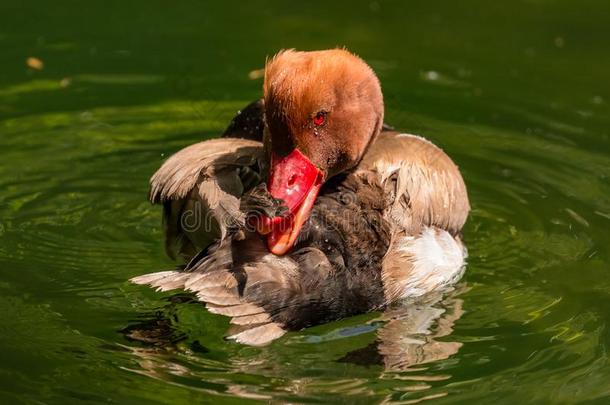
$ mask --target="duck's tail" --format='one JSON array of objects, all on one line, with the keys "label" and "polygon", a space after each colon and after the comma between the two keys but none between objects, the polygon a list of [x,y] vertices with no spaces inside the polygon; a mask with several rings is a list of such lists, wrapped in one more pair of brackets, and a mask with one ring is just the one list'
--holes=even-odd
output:
[{"label": "duck's tail", "polygon": [[228,338],[244,344],[259,346],[264,345],[282,336],[286,331],[280,323],[275,322],[272,315],[275,310],[271,304],[278,305],[283,301],[279,299],[299,292],[296,274],[297,269],[294,261],[268,254],[260,256],[257,261],[243,266],[233,261],[233,252],[235,248],[231,243],[215,245],[208,254],[196,263],[191,263],[184,270],[164,271],[134,277],[130,281],[136,284],[148,285],[160,291],[180,289],[192,292],[204,303],[210,312],[231,317],[231,327]]}]

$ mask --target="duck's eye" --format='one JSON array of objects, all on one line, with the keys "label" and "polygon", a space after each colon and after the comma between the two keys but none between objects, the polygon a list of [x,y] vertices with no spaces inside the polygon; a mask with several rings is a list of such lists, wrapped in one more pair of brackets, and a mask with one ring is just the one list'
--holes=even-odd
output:
[{"label": "duck's eye", "polygon": [[313,122],[315,126],[321,126],[325,124],[326,122],[327,112],[323,111],[318,111],[313,118]]}]

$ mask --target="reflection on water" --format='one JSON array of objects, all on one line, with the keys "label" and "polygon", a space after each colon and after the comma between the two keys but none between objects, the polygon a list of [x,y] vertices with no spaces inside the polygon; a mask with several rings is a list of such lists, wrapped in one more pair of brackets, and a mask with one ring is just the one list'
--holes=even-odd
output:
[{"label": "reflection on water", "polygon": [[389,322],[379,331],[378,342],[378,350],[383,359],[385,369],[389,371],[405,371],[414,366],[446,359],[458,352],[462,345],[461,343],[443,340],[439,342],[439,338],[448,337],[453,331],[454,324],[463,314],[463,301],[457,297],[458,292],[465,290],[463,284],[459,290],[442,299],[441,293],[436,293],[423,303],[404,304],[403,308],[396,308],[385,314]]},{"label": "reflection on water", "polygon": [[[428,399],[425,391],[431,387],[427,382],[450,380],[452,375],[442,372],[427,372],[427,363],[448,359],[462,347],[462,343],[447,340],[453,331],[454,324],[463,314],[463,300],[458,296],[467,290],[464,283],[449,291],[432,293],[416,300],[398,303],[365,323],[348,327],[332,326],[332,330],[321,335],[298,336],[294,333],[275,344],[288,346],[306,346],[332,340],[348,339],[361,334],[373,335],[374,340],[364,347],[342,353],[334,362],[378,369],[377,378],[389,380],[396,379],[404,382],[403,391],[421,393],[420,399]],[[176,306],[189,302],[203,308],[196,300],[183,295],[175,295],[167,299],[168,304],[148,317],[121,330],[130,341],[142,343],[142,347],[126,346],[138,360],[138,367],[129,371],[170,382],[187,384],[191,381],[204,381],[211,386],[218,384],[216,391],[245,398],[258,399],[271,399],[273,393],[258,385],[229,383],[226,379],[225,372],[237,373],[246,375],[264,373],[268,378],[281,377],[290,371],[273,362],[277,359],[265,350],[258,354],[243,358],[240,352],[220,363],[208,359],[210,351],[195,340],[181,345],[190,338],[176,327],[180,320],[176,315]],[[314,378],[299,378],[280,388],[285,391],[303,394],[320,390],[348,395],[375,395],[374,391],[366,389],[367,379],[351,379],[322,384]],[[383,402],[392,402],[398,399],[389,394]],[[432,394],[431,399],[447,394],[441,392]],[[214,375],[222,371],[222,376]],[[284,365],[289,369],[290,363]]]}]

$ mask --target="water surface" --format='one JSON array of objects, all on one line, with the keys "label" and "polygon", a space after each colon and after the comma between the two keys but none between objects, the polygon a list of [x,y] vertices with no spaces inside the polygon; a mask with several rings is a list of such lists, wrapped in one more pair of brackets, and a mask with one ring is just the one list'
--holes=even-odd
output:
[{"label": "water surface", "polygon": [[[252,2],[242,3],[185,1],[175,4],[154,1],[54,2],[6,0],[0,4],[0,307],[0,403],[48,403],[99,402],[130,403],[286,402],[407,403],[428,400],[439,403],[606,402],[610,394],[610,276],[610,139],[610,4],[602,1],[533,0],[502,3],[477,0],[462,2]],[[473,209],[464,234],[470,253],[468,270],[462,282],[450,294],[289,334],[266,348],[249,348],[223,340],[228,320],[208,313],[185,294],[161,294],[125,282],[129,277],[174,266],[163,254],[159,208],[146,203],[148,177],[172,153],[193,142],[218,136],[237,109],[260,96],[261,81],[248,75],[263,66],[264,58],[282,48],[319,49],[345,45],[368,61],[380,76],[386,100],[386,120],[401,129],[428,137],[452,156],[464,173]],[[27,68],[26,59],[33,57],[43,63],[42,69]]]}]

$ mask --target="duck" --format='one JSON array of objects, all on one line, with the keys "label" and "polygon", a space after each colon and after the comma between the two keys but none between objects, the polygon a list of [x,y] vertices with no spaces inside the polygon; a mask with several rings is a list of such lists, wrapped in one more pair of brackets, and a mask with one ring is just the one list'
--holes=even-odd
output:
[{"label": "duck", "polygon": [[172,258],[181,258],[186,264],[176,269],[132,277],[132,283],[151,286],[161,291],[184,290],[194,293],[210,312],[231,317],[228,338],[247,345],[263,346],[293,330],[298,330],[362,313],[380,310],[397,301],[425,296],[456,284],[466,269],[467,250],[461,236],[470,208],[466,186],[458,167],[443,150],[421,136],[399,132],[384,124],[384,104],[379,78],[365,61],[343,48],[318,51],[283,50],[266,62],[262,99],[255,101],[235,117],[221,138],[208,140],[188,146],[171,156],[151,178],[150,201],[163,206],[166,253]]}]

